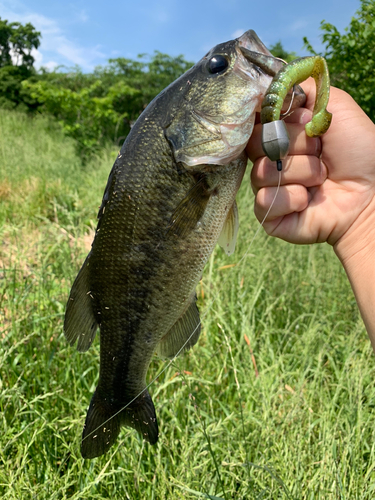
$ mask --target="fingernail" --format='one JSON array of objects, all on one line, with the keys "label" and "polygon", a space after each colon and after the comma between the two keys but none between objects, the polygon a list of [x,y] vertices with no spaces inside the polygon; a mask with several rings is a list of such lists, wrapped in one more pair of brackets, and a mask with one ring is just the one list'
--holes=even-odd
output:
[{"label": "fingernail", "polygon": [[300,124],[306,125],[310,120],[311,122],[311,118],[312,114],[311,111],[306,109],[304,112],[302,112],[299,118],[299,119]]}]

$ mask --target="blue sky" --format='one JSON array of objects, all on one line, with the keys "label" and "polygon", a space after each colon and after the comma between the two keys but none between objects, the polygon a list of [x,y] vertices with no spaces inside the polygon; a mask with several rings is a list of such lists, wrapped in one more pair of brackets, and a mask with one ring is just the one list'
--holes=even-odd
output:
[{"label": "blue sky", "polygon": [[273,0],[264,1],[240,0],[163,0],[157,1],[145,0],[121,1],[77,0],[73,2],[48,0],[0,0],[0,17],[9,21],[30,22],[42,33],[42,43],[35,55],[37,66],[43,65],[51,68],[57,65],[71,66],[78,64],[85,71],[90,71],[97,65],[105,64],[109,58],[120,56],[134,58],[140,53],[152,54],[156,50],[173,55],[183,54],[188,60],[197,61],[214,45],[238,36],[248,29],[254,29],[265,44],[270,45],[281,40],[285,49],[304,55],[302,38],[306,35],[316,50],[322,49],[320,23],[323,19],[333,24],[342,32],[360,6],[359,0],[315,0],[311,2],[292,0],[287,1]]}]

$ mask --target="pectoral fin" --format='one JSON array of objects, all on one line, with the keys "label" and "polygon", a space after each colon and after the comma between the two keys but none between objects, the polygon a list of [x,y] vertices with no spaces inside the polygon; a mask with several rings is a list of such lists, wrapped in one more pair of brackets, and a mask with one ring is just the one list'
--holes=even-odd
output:
[{"label": "pectoral fin", "polygon": [[98,325],[93,312],[91,291],[90,290],[88,267],[88,257],[85,261],[75,280],[71,290],[66,309],[64,324],[64,330],[66,338],[70,345],[74,345],[77,340],[77,350],[82,352],[88,350],[94,339]]},{"label": "pectoral fin", "polygon": [[168,232],[171,232],[177,236],[182,237],[186,236],[191,230],[195,228],[197,223],[202,217],[208,201],[209,197],[206,186],[204,177],[202,177],[189,191],[183,200],[179,204],[172,215],[168,229]]},{"label": "pectoral fin", "polygon": [[233,205],[229,211],[225,222],[217,243],[223,248],[227,255],[231,255],[234,251],[236,242],[239,225],[238,211],[236,201],[234,201]]},{"label": "pectoral fin", "polygon": [[157,352],[159,356],[167,358],[172,358],[177,355],[181,349],[186,350],[194,346],[198,340],[200,334],[201,326],[199,312],[194,299],[185,313],[173,326],[167,334],[162,338],[157,347]]}]

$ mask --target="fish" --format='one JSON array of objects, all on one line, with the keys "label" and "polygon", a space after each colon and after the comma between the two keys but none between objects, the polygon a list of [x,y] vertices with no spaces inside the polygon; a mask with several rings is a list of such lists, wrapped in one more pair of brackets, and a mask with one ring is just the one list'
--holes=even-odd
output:
[{"label": "fish", "polygon": [[[197,306],[196,287],[208,260],[217,242],[229,256],[234,250],[239,224],[238,211],[235,199],[246,169],[247,157],[244,151],[253,129],[256,113],[260,111],[262,99],[274,76],[284,63],[269,52],[252,29],[238,38],[215,46],[195,65],[160,93],[146,108],[133,126],[116,159],[109,176],[98,215],[98,222],[92,246],[74,282],[68,299],[64,323],[65,336],[71,347],[77,343],[77,351],[86,352],[93,343],[98,327],[100,331],[100,362],[98,383],[87,412],[81,443],[81,453],[84,458],[94,458],[107,452],[116,441],[122,426],[134,428],[146,441],[154,445],[158,439],[158,424],[154,405],[146,384],[146,375],[154,353],[168,360],[196,345],[202,327]],[[300,106],[304,97],[298,91],[292,107]]]}]

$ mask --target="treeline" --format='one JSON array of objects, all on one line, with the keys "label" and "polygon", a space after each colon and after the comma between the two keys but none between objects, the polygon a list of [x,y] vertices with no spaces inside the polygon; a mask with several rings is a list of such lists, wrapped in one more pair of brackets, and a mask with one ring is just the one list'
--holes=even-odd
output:
[{"label": "treeline", "polygon": [[30,23],[25,25],[0,19],[0,107],[33,113],[46,113],[55,117],[62,125],[66,133],[76,140],[78,149],[83,159],[99,149],[109,142],[118,143],[125,138],[133,123],[151,100],[163,89],[193,65],[182,56],[173,57],[156,51],[152,56],[140,55],[137,60],[122,58],[110,59],[106,66],[98,67],[91,73],[83,73],[78,66],[72,69],[58,68],[53,71],[42,70],[36,71],[31,50],[39,48],[41,35]]},{"label": "treeline", "polygon": [[[78,67],[71,69],[58,68],[53,71],[35,70],[32,50],[39,48],[41,35],[30,23],[25,25],[0,19],[0,107],[35,113],[46,113],[55,117],[62,125],[65,132],[76,140],[79,152],[84,159],[107,143],[120,143],[125,138],[133,123],[151,100],[165,87],[193,65],[182,56],[174,57],[158,52],[151,56],[141,55],[135,60],[123,58],[110,59],[106,66],[98,67],[91,73],[83,73]],[[375,0],[361,0],[361,6],[343,35],[335,27],[323,21],[321,25],[324,50],[321,54],[327,59],[333,84],[349,92],[373,120],[375,119],[375,74],[374,70],[375,38]],[[297,54],[285,52],[280,41],[270,48],[273,54],[288,61],[295,58]],[[312,54],[316,52],[305,37],[305,46]]]},{"label": "treeline", "polygon": [[135,60],[122,58],[110,59],[106,66],[97,68],[91,73],[84,73],[78,68],[65,72],[61,71],[43,72],[23,83],[23,89],[41,105],[38,111],[50,113],[61,122],[67,134],[76,139],[80,153],[84,157],[100,148],[107,142],[121,143],[127,135],[132,125],[150,101],[169,84],[193,65],[181,56],[173,57],[156,51],[152,57],[140,56]]},{"label": "treeline", "polygon": [[[360,0],[360,7],[342,35],[335,26],[325,21],[321,22],[322,39],[324,47],[324,51],[320,55],[326,58],[331,76],[331,84],[348,92],[356,101],[373,121],[375,121],[375,0]],[[308,39],[304,38],[305,46],[312,54],[316,54]]]}]

